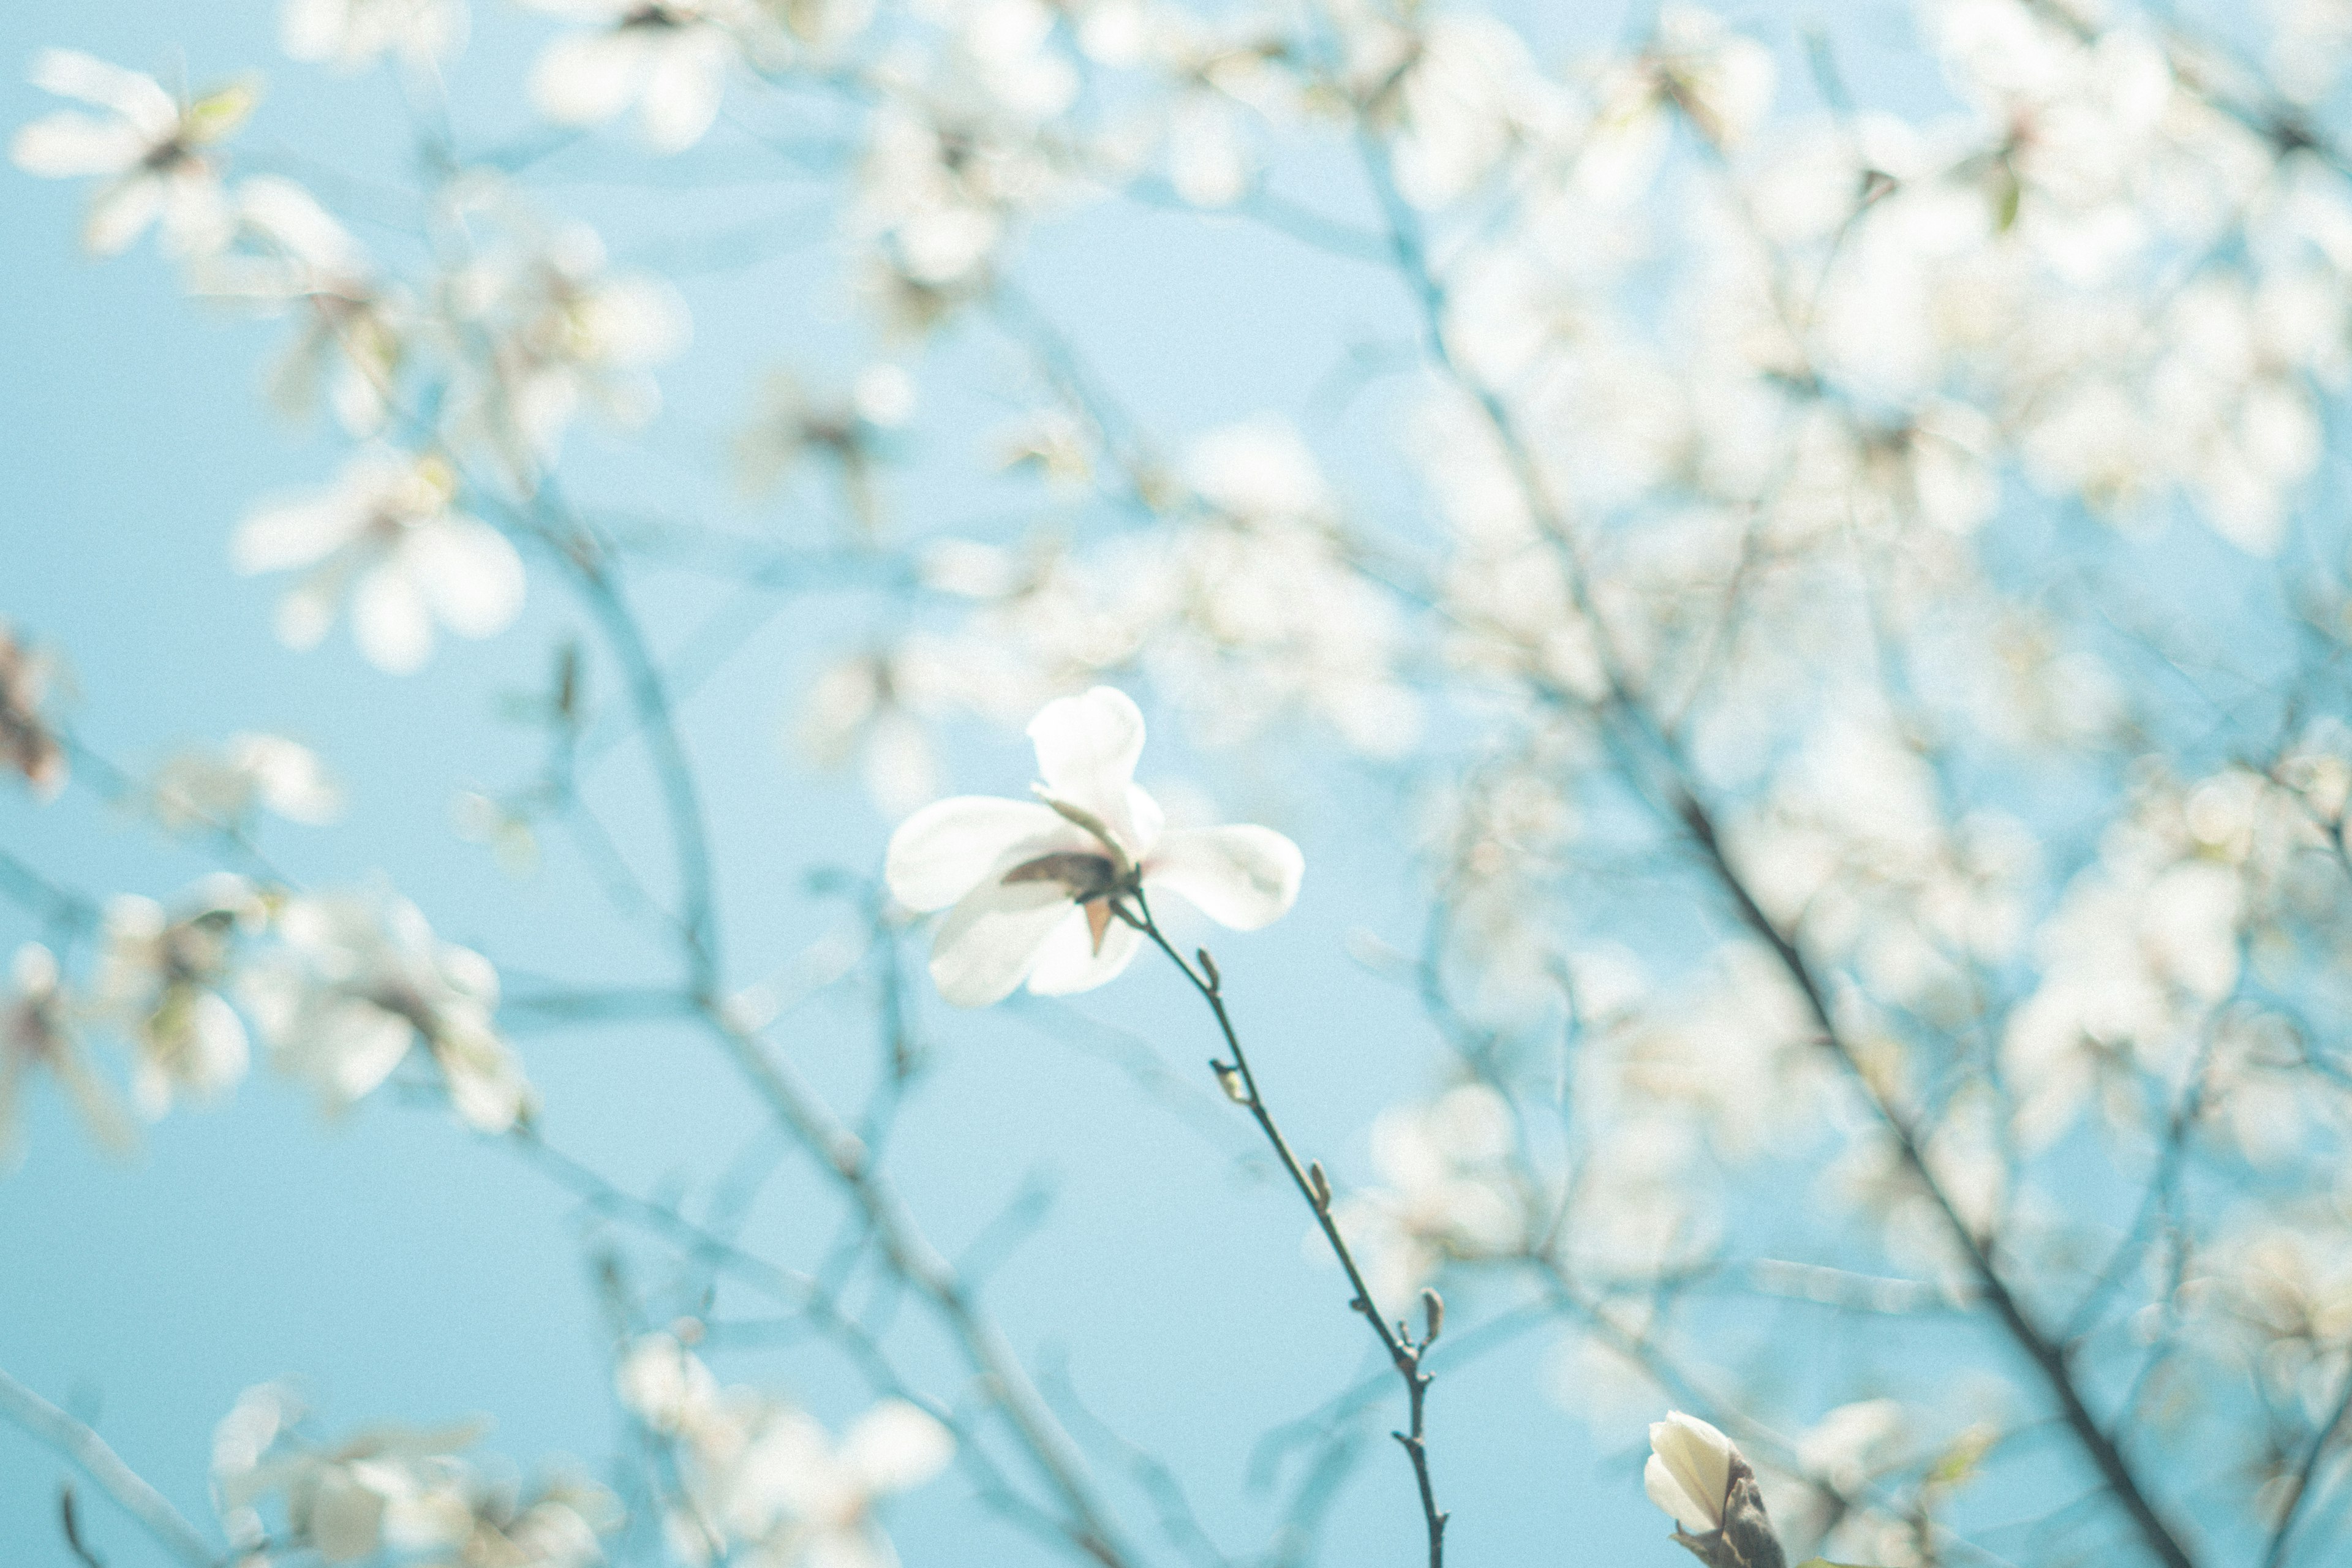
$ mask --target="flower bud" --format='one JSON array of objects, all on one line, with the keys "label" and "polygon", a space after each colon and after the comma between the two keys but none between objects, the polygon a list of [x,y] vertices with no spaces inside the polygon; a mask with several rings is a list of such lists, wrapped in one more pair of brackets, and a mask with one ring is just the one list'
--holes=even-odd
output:
[{"label": "flower bud", "polygon": [[1421,1342],[1425,1346],[1435,1342],[1442,1331],[1444,1313],[1444,1304],[1442,1297],[1434,1288],[1424,1288],[1421,1293],[1421,1303],[1425,1326]]},{"label": "flower bud", "polygon": [[1311,1161],[1307,1168],[1307,1183],[1312,1200],[1318,1212],[1328,1210],[1331,1205],[1332,1193],[1327,1173],[1319,1161]]},{"label": "flower bud", "polygon": [[1234,1067],[1221,1061],[1212,1061],[1212,1066],[1226,1096],[1235,1103],[1245,1106],[1252,1102],[1245,1081]]},{"label": "flower bud", "polygon": [[1645,1489],[1652,1500],[1676,1521],[1674,1539],[1712,1568],[1785,1568],[1785,1557],[1770,1527],[1753,1470],[1729,1438],[1710,1424],[1679,1412],[1670,1412],[1665,1421],[1652,1425],[1650,1433],[1654,1452],[1644,1471]]}]

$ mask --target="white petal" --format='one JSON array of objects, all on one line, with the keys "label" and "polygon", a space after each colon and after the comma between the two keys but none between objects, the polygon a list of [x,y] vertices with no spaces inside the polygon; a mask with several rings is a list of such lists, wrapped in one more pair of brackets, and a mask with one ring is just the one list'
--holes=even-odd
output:
[{"label": "white petal", "polygon": [[161,181],[147,174],[136,173],[101,190],[92,200],[83,228],[83,242],[89,252],[100,257],[119,254],[135,241],[154,218],[161,206],[163,194]]},{"label": "white petal", "polygon": [[1260,826],[1234,826],[1167,834],[1145,866],[1147,889],[1173,890],[1222,925],[1243,931],[1259,930],[1287,912],[1297,898],[1303,874],[1303,855],[1288,837]]},{"label": "white petal", "polygon": [[282,506],[251,514],[242,521],[232,537],[230,554],[235,570],[247,574],[290,569],[316,562],[349,541],[365,522],[362,513],[339,500]]},{"label": "white petal", "polygon": [[965,895],[946,916],[935,937],[929,971],[944,999],[956,1006],[984,1007],[1004,998],[1028,976],[1047,940],[1063,921],[1085,920],[1065,889],[1049,882],[1006,883],[989,878]]},{"label": "white petal", "polygon": [[135,130],[121,123],[103,121],[72,111],[60,111],[25,125],[11,142],[11,160],[26,174],[54,178],[117,174],[137,163],[145,151],[145,144]]},{"label": "white petal", "polygon": [[1142,941],[1141,932],[1113,916],[1104,929],[1100,952],[1094,951],[1092,927],[1081,908],[1076,917],[1054,929],[1042,949],[1027,984],[1033,993],[1046,995],[1074,994],[1104,984],[1122,972],[1132,960]]},{"label": "white petal", "polygon": [[48,47],[36,54],[29,75],[33,84],[58,96],[69,97],[117,111],[149,140],[159,142],[171,134],[178,123],[178,108],[169,94],[151,77],[118,67],[79,51]]},{"label": "white petal", "polygon": [[1728,1491],[1731,1458],[1738,1450],[1727,1436],[1712,1425],[1680,1412],[1670,1412],[1665,1421],[1653,1424],[1649,1432],[1654,1454],[1645,1467],[1644,1488],[1653,1501],[1674,1517],[1684,1531],[1701,1535],[1721,1527],[1723,1506]]},{"label": "white petal", "polygon": [[438,524],[418,530],[408,545],[407,564],[444,623],[464,637],[485,637],[505,629],[521,610],[525,590],[524,565],[513,546],[495,530],[471,519],[453,517]]},{"label": "white petal", "polygon": [[1144,721],[1133,700],[1114,688],[1097,687],[1081,696],[1048,702],[1026,730],[1035,746],[1041,781],[1049,795],[1095,815],[1118,837],[1130,857],[1141,857],[1151,846],[1139,840],[1132,777],[1145,738]]},{"label": "white petal", "polygon": [[643,41],[625,34],[600,31],[561,37],[549,46],[530,76],[530,100],[542,115],[560,124],[586,125],[611,119],[625,108],[638,93],[646,65]]},{"label": "white petal", "polygon": [[208,168],[194,167],[162,181],[163,236],[167,250],[177,258],[203,258],[226,247],[236,234],[236,219],[226,192]]},{"label": "white petal", "polygon": [[697,28],[692,36],[673,41],[657,52],[646,83],[640,110],[646,138],[656,150],[665,153],[680,152],[702,139],[715,119],[722,98],[728,48],[724,37],[713,31]]},{"label": "white petal", "polygon": [[961,796],[937,802],[908,817],[892,836],[886,858],[886,879],[894,897],[909,909],[926,912],[947,907],[972,889],[1014,847],[1028,839],[1066,833],[1070,842],[1048,847],[1084,848],[1087,837],[1041,804],[979,796]]},{"label": "white petal", "polygon": [[859,1474],[870,1494],[896,1493],[912,1489],[937,1475],[953,1457],[954,1437],[941,1423],[908,1401],[886,1398],[856,1421],[844,1438],[842,1458]]},{"label": "white petal", "polygon": [[800,1558],[801,1568],[897,1568],[899,1560],[886,1537],[868,1521],[820,1530],[808,1541]]},{"label": "white petal", "polygon": [[372,569],[362,578],[352,600],[353,636],[365,658],[386,673],[407,674],[421,668],[430,654],[434,641],[432,621],[424,597],[409,575],[391,564]]}]

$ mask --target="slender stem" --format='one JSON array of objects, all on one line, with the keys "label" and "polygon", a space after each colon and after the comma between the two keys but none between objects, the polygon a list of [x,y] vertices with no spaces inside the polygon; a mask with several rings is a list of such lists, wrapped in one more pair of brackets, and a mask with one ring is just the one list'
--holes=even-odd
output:
[{"label": "slender stem", "polygon": [[2313,1491],[2312,1483],[2329,1444],[2352,1415],[2352,1369],[2347,1369],[2339,1396],[2329,1418],[2315,1431],[2294,1478],[2288,1500],[2264,1552],[2262,1568],[2283,1568],[2291,1536]]},{"label": "slender stem", "polygon": [[1442,1568],[1446,1513],[1437,1504],[1429,1462],[1425,1429],[1425,1401],[1432,1376],[1422,1365],[1436,1327],[1417,1341],[1402,1325],[1386,1321],[1337,1222],[1327,1183],[1318,1183],[1301,1163],[1265,1100],[1223,995],[1221,978],[1203,952],[1199,969],[1172,948],[1152,916],[1140,889],[1130,895],[1135,908],[1130,921],[1170,959],[1209,1006],[1232,1058],[1230,1079],[1224,1063],[1212,1063],[1222,1080],[1239,1089],[1235,1097],[1251,1114],[1297,1189],[1307,1204],[1328,1247],[1341,1267],[1354,1293],[1349,1306],[1365,1318],[1405,1387],[1408,1402],[1407,1429],[1392,1433],[1411,1461],[1425,1524],[1430,1568]]},{"label": "slender stem", "polygon": [[217,1568],[222,1555],[152,1486],[129,1467],[96,1432],[0,1370],[0,1415],[70,1460],[176,1558],[194,1568]]},{"label": "slender stem", "polygon": [[2152,1503],[2121,1449],[2087,1406],[2063,1346],[2033,1322],[1994,1263],[1990,1253],[1927,1164],[1922,1138],[1908,1118],[1872,1079],[1832,1020],[1827,995],[1809,960],[1764,912],[1729,861],[1709,814],[1686,790],[1675,803],[1678,814],[1743,922],[1768,945],[1800,992],[1822,1039],[1852,1079],[1862,1088],[1879,1121],[1895,1141],[1905,1164],[1920,1184],[1963,1254],[1987,1300],[2012,1341],[2025,1352],[2060,1407],[2063,1420],[2134,1522],[2148,1549],[2168,1568],[2193,1568],[2193,1559]]}]

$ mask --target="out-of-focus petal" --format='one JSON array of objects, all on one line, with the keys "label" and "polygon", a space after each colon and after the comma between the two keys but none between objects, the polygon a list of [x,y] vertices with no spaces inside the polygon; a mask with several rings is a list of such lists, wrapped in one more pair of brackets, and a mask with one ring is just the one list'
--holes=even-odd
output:
[{"label": "out-of-focus petal", "polygon": [[567,125],[588,125],[609,120],[625,109],[639,90],[646,67],[646,46],[643,40],[625,33],[600,30],[560,37],[550,44],[531,73],[529,90],[533,106],[550,121]]},{"label": "out-of-focus petal", "polygon": [[118,121],[104,121],[72,111],[60,111],[26,124],[11,142],[11,159],[19,169],[37,176],[60,178],[120,173],[137,162],[144,152],[144,142],[134,129]]},{"label": "out-of-focus petal", "polygon": [[35,55],[29,76],[32,84],[56,95],[73,98],[119,113],[150,141],[161,141],[172,133],[179,119],[177,104],[153,78],[109,63],[81,51],[47,47]]},{"label": "out-of-focus petal", "polygon": [[1173,890],[1222,925],[1243,931],[1259,930],[1287,912],[1296,900],[1303,874],[1303,857],[1295,844],[1285,836],[1265,827],[1243,825],[1166,834],[1145,868],[1147,889]]},{"label": "out-of-focus petal", "polygon": [[1087,836],[1041,804],[980,796],[961,796],[937,802],[909,816],[892,836],[886,858],[886,879],[894,897],[909,909],[925,912],[947,907],[965,896],[1014,847],[1025,839],[1066,837],[1069,842],[1045,847],[1084,848]]},{"label": "out-of-focus petal", "polygon": [[844,1437],[842,1458],[858,1474],[869,1494],[896,1493],[915,1488],[937,1475],[951,1459],[955,1446],[951,1434],[940,1421],[908,1401],[885,1398],[857,1420]]},{"label": "out-of-focus petal", "polygon": [[352,631],[361,650],[370,662],[387,673],[406,674],[420,668],[430,655],[434,640],[431,616],[425,599],[412,578],[405,573],[384,565],[369,571],[360,582],[352,598]]},{"label": "out-of-focus petal", "polygon": [[993,879],[983,880],[952,908],[936,934],[929,969],[944,999],[956,1006],[982,1007],[1002,1000],[1027,978],[1049,936],[1065,921],[1085,921],[1066,889],[1053,882],[1035,881],[1007,884]]},{"label": "out-of-focus petal", "polygon": [[710,29],[695,29],[691,37],[670,41],[655,54],[644,88],[640,110],[646,139],[656,150],[674,153],[693,145],[706,134],[718,113],[723,93],[728,46],[724,37]]},{"label": "out-of-focus petal", "polygon": [[100,257],[117,255],[132,244],[152,221],[163,205],[163,189],[161,181],[144,173],[135,173],[101,190],[92,200],[83,228],[83,244],[91,254]]},{"label": "out-of-focus petal", "polygon": [[1104,928],[1100,952],[1095,952],[1092,928],[1082,908],[1077,917],[1055,928],[1045,942],[1028,982],[1029,990],[1041,995],[1073,994],[1095,988],[1118,976],[1131,962],[1142,941],[1141,933],[1114,916]]},{"label": "out-of-focus petal", "polygon": [[231,563],[240,574],[249,574],[289,569],[315,563],[349,541],[366,521],[357,510],[339,500],[277,507],[251,514],[241,522],[231,538]]},{"label": "out-of-focus petal", "polygon": [[525,592],[525,570],[512,544],[490,526],[470,519],[454,518],[417,530],[406,552],[413,574],[445,624],[460,635],[472,637],[489,637],[509,626],[521,609]]}]

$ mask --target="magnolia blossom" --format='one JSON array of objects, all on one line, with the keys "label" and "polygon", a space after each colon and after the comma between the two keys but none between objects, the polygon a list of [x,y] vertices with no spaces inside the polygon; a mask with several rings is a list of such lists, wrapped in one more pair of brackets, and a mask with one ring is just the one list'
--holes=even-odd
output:
[{"label": "magnolia blossom", "polygon": [[232,735],[219,750],[192,749],[171,757],[158,768],[147,789],[148,808],[162,826],[172,832],[227,829],[241,826],[258,809],[264,808],[289,821],[319,826],[332,821],[341,809],[341,793],[316,753],[291,740],[268,734],[243,732]]},{"label": "magnolia blossom", "polygon": [[936,1476],[953,1456],[954,1438],[938,1420],[905,1400],[885,1399],[863,1414],[837,1441],[813,1416],[795,1411],[765,1431],[745,1457],[790,1516],[778,1544],[780,1560],[821,1568],[889,1568],[898,1558],[872,1519],[876,1505],[887,1496],[911,1489]]},{"label": "magnolia blossom", "polygon": [[523,564],[511,545],[494,529],[454,509],[456,476],[441,459],[381,451],[363,453],[347,465],[336,487],[310,500],[268,509],[247,518],[232,542],[232,559],[242,573],[310,569],[280,601],[277,622],[279,638],[292,647],[311,648],[322,638],[347,588],[352,592],[353,636],[365,658],[388,673],[410,673],[422,667],[432,651],[436,619],[464,637],[486,637],[506,627],[520,610],[524,590]]},{"label": "magnolia blossom", "polygon": [[1649,1427],[1653,1452],[1644,1468],[1644,1486],[1650,1499],[1675,1521],[1675,1539],[1714,1568],[1782,1568],[1784,1557],[1768,1521],[1752,1469],[1731,1440],[1709,1423],[1679,1412],[1670,1412],[1666,1419]]},{"label": "magnolia blossom", "polygon": [[470,22],[466,0],[285,0],[280,14],[281,47],[289,57],[296,60],[327,62],[344,71],[361,68],[386,54],[395,54],[412,69],[426,70],[463,47]]},{"label": "magnolia blossom", "polygon": [[[267,1384],[247,1390],[215,1432],[212,1471],[225,1528],[234,1542],[259,1555],[239,1561],[277,1561],[274,1552],[305,1552],[331,1563],[355,1563],[386,1552],[418,1568],[583,1568],[603,1559],[597,1537],[618,1523],[616,1500],[592,1483],[558,1478],[525,1495],[509,1480],[485,1474],[460,1453],[482,1435],[482,1423],[466,1423],[425,1430],[383,1425],[334,1445],[320,1445],[305,1435],[302,1403],[284,1385]],[[283,1518],[274,1530],[264,1518],[265,1506]]]},{"label": "magnolia blossom", "polygon": [[18,642],[7,624],[0,620],[0,763],[23,776],[37,797],[51,799],[63,788],[68,770],[63,749],[43,719],[41,709],[49,673],[49,660]]},{"label": "magnolia blossom", "polygon": [[96,255],[114,255],[129,247],[160,216],[167,248],[179,257],[197,257],[226,242],[233,225],[216,168],[201,150],[232,133],[250,111],[255,95],[248,87],[231,86],[186,103],[178,102],[152,79],[73,50],[46,49],[36,55],[30,79],[35,86],[104,110],[103,117],[63,110],[24,126],[12,142],[11,158],[21,170],[44,177],[103,176],[106,182],[91,203],[84,231],[85,247]]},{"label": "magnolia blossom", "polygon": [[70,1021],[68,1000],[63,990],[55,955],[39,943],[26,943],[17,951],[13,966],[14,994],[0,1004],[0,1155],[5,1155],[15,1142],[17,1103],[28,1075],[37,1068],[47,1072],[65,1090],[91,1133],[102,1145],[117,1152],[130,1148],[135,1136],[111,1089],[89,1067]]},{"label": "magnolia blossom", "polygon": [[449,278],[445,303],[467,332],[484,339],[487,352],[466,358],[450,396],[453,439],[487,444],[520,470],[553,461],[569,426],[585,403],[621,424],[640,424],[659,407],[659,390],[648,368],[677,352],[690,335],[690,319],[676,289],[652,275],[608,271],[604,244],[593,229],[578,224],[545,229],[506,187],[492,182],[469,184],[457,207],[461,216],[506,228],[508,238]]},{"label": "magnolia blossom", "polygon": [[598,26],[563,37],[549,46],[530,78],[533,105],[551,121],[567,125],[590,125],[611,120],[635,103],[646,141],[660,153],[677,153],[700,141],[717,116],[728,68],[740,50],[733,27],[745,18],[739,6],[721,0],[527,0],[533,7]]},{"label": "magnolia blossom", "polygon": [[929,971],[947,1001],[977,1007],[1001,1000],[1025,981],[1036,994],[1066,994],[1105,984],[1127,967],[1142,940],[1125,907],[1140,893],[1174,892],[1233,930],[1255,931],[1287,912],[1297,896],[1304,862],[1295,844],[1281,835],[1254,825],[1167,832],[1160,807],[1131,778],[1144,741],[1144,721],[1133,701],[1117,689],[1101,687],[1048,704],[1027,727],[1039,761],[1038,804],[969,796],[943,800],[907,818],[892,837],[887,858],[887,881],[898,900],[916,911],[950,910],[935,938]]},{"label": "magnolia blossom", "polygon": [[953,1456],[954,1437],[938,1420],[904,1399],[883,1399],[861,1415],[837,1441],[815,1417],[786,1402],[748,1387],[721,1388],[704,1363],[670,1333],[653,1333],[635,1341],[615,1371],[620,1398],[652,1432],[676,1444],[684,1466],[688,1491],[670,1524],[682,1556],[700,1562],[732,1547],[748,1548],[754,1562],[825,1568],[888,1568],[898,1558],[873,1518],[878,1502],[931,1479]]},{"label": "magnolia blossom", "polygon": [[381,280],[364,247],[303,187],[281,176],[257,175],[240,182],[235,191],[236,244],[194,268],[191,287],[210,297],[240,301],[264,312],[294,311],[299,329],[270,376],[271,401],[292,418],[309,415],[324,383],[328,403],[347,432],[362,436],[382,428],[391,411],[398,376],[415,333],[413,305],[398,287]]},{"label": "magnolia blossom", "polygon": [[153,900],[126,894],[109,901],[104,917],[105,947],[92,988],[95,1008],[130,1036],[138,1052],[132,1089],[140,1110],[152,1120],[163,1114],[178,1093],[209,1099],[236,1083],[247,1072],[250,1054],[245,1026],[225,997],[236,933],[260,924],[264,912],[260,897],[242,878],[222,873],[195,887],[185,911],[173,918]]},{"label": "magnolia blossom", "polygon": [[[1377,1302],[1400,1309],[1451,1259],[1489,1258],[1507,1252],[1519,1238],[1523,1226],[1507,1163],[1517,1139],[1509,1106],[1500,1094],[1482,1083],[1458,1086],[1430,1106],[1389,1110],[1378,1118],[1371,1131],[1372,1155],[1383,1184],[1340,1203],[1336,1216],[1360,1259]],[[1311,1251],[1320,1252],[1321,1237],[1307,1237]]]},{"label": "magnolia blossom", "polygon": [[278,923],[285,946],[247,973],[243,993],[283,1069],[313,1084],[330,1109],[345,1108],[381,1086],[420,1040],[436,1063],[458,1116],[481,1131],[504,1132],[524,1113],[531,1096],[518,1062],[492,1023],[499,992],[497,973],[480,954],[436,939],[414,904],[394,896],[343,894],[296,898],[282,910]]}]

